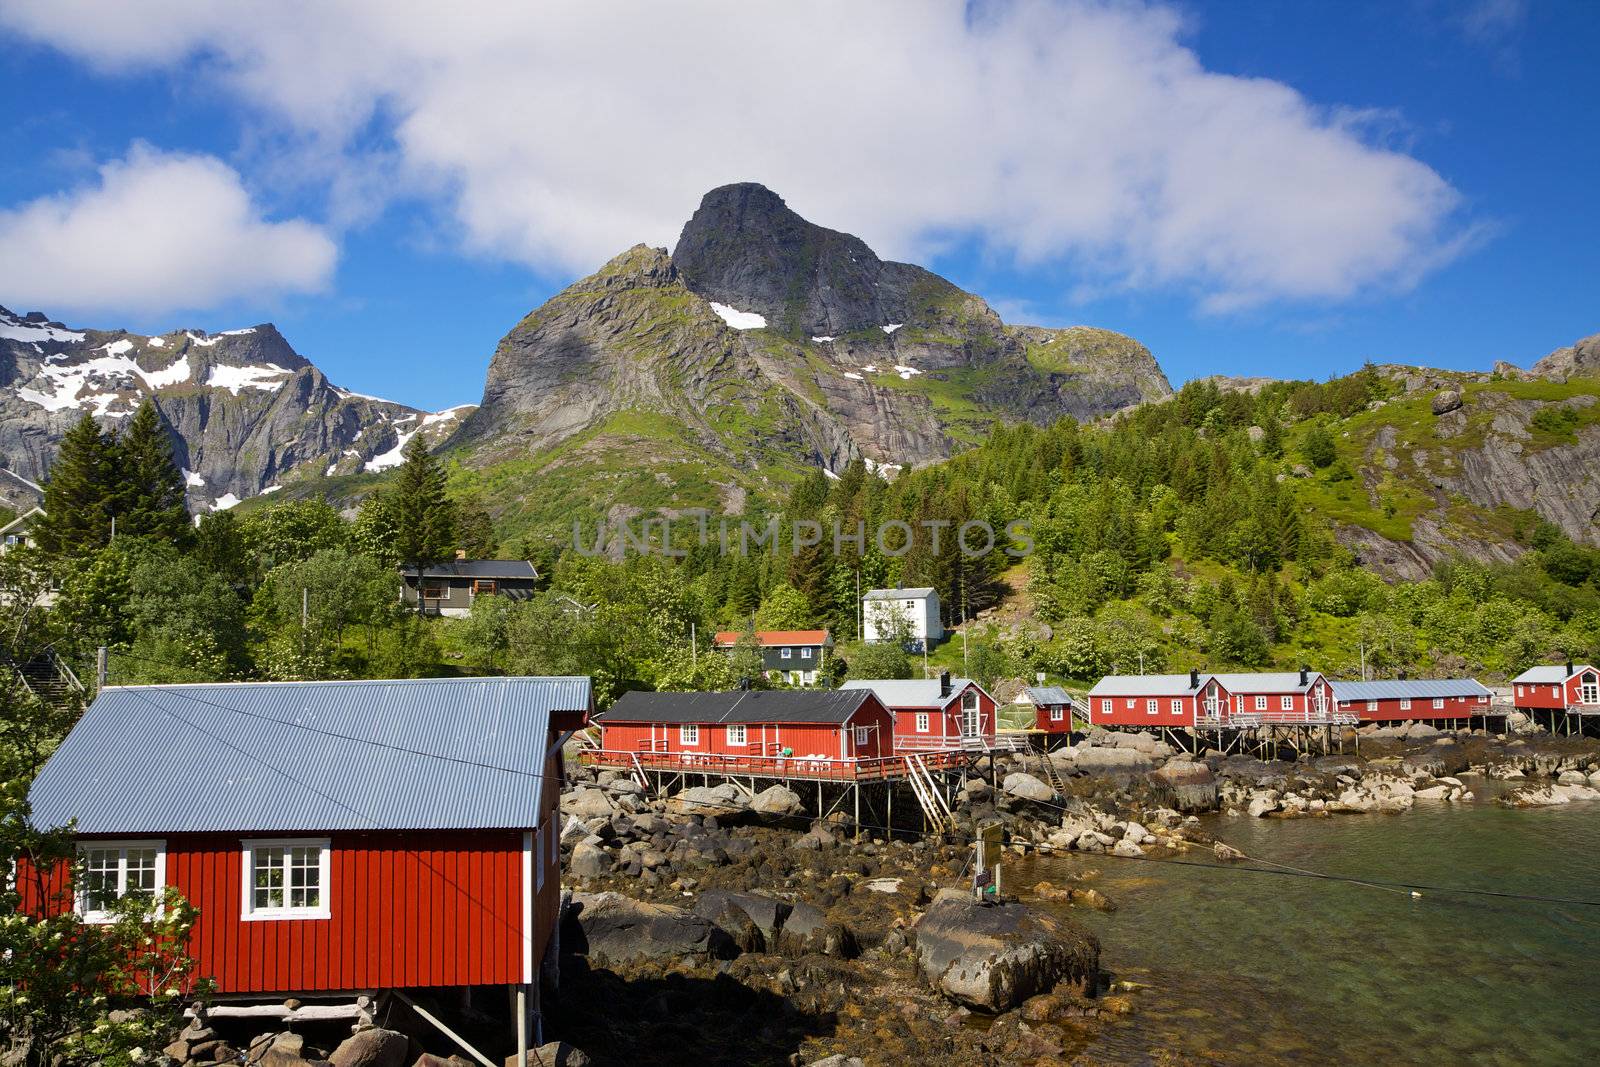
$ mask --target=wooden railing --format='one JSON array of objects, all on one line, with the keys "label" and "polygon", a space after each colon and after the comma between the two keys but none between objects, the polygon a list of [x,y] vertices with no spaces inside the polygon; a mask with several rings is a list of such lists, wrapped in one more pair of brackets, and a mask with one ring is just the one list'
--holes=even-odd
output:
[{"label": "wooden railing", "polygon": [[[906,757],[900,755],[854,758],[841,758],[816,755],[734,754],[601,749],[582,751],[580,758],[584,764],[603,767],[706,774],[725,777],[748,776],[854,781],[899,778],[909,773]],[[922,762],[931,769],[941,770],[962,764],[968,754],[960,749],[941,749],[921,753]]]}]

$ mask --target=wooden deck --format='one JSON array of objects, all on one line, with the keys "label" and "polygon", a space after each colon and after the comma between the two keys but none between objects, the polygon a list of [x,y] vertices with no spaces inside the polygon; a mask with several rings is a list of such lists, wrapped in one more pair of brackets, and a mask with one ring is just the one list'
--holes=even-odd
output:
[{"label": "wooden deck", "polygon": [[[738,755],[651,751],[588,749],[581,753],[580,760],[584,765],[633,772],[639,771],[696,774],[724,777],[749,777],[817,781],[854,782],[894,781],[911,776],[912,769],[905,754],[861,759],[750,754]],[[973,753],[962,749],[918,750],[915,755],[929,771],[953,770],[966,764]]]}]

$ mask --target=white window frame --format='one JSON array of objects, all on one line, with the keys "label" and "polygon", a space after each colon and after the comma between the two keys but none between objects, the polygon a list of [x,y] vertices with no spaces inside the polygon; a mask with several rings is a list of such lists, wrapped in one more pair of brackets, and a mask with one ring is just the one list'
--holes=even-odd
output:
[{"label": "white window frame", "polygon": [[[79,860],[86,862],[86,853],[92,850],[118,850],[117,896],[119,900],[126,896],[127,854],[130,850],[152,850],[156,852],[154,898],[159,900],[166,885],[166,841],[162,839],[128,839],[107,841],[80,841],[78,849]],[[87,908],[86,887],[78,887],[75,894],[74,907],[82,921],[89,924],[106,924],[115,920],[111,912]]]},{"label": "white window frame", "polygon": [[809,647],[802,647],[800,650],[800,658],[806,660],[812,659],[812,649]]},{"label": "white window frame", "polygon": [[1399,704],[1400,710],[1410,710],[1412,705],[1411,698],[1400,698]]},{"label": "white window frame", "polygon": [[1170,702],[1170,713],[1176,716],[1181,716],[1183,712],[1183,702],[1181,698],[1173,698]]},{"label": "white window frame", "polygon": [[695,723],[682,723],[680,726],[680,743],[686,745],[699,745],[699,724]]},{"label": "white window frame", "polygon": [[744,746],[747,742],[747,728],[745,724],[729,724],[725,727],[726,737],[726,743],[730,746]]},{"label": "white window frame", "polygon": [[930,715],[926,712],[918,712],[915,716],[915,730],[919,733],[926,733],[930,731]]},{"label": "white window frame", "polygon": [[1366,703],[1366,710],[1369,711],[1374,712],[1378,710],[1378,701],[1374,700],[1368,700]]},{"label": "white window frame", "polygon": [[1257,695],[1255,698],[1255,711],[1263,711],[1267,710],[1267,697],[1264,695]]},{"label": "white window frame", "polygon": [[1135,698],[1129,697],[1126,701],[1126,707],[1130,710],[1134,708],[1136,704]]},{"label": "white window frame", "polygon": [[1445,705],[1443,698],[1433,698],[1432,703],[1432,707],[1435,709],[1443,709]]},{"label": "white window frame", "polygon": [[1063,720],[1063,710],[1060,706],[1050,708],[1050,721],[1058,722]]},{"label": "white window frame", "polygon": [[1282,695],[1280,699],[1280,710],[1285,711],[1289,711],[1293,710],[1293,695]]},{"label": "white window frame", "polygon": [[870,742],[870,728],[863,726],[856,726],[854,729],[854,737],[856,748],[866,747]]},{"label": "white window frame", "polygon": [[[241,921],[275,921],[326,920],[331,918],[331,841],[328,837],[242,839],[241,906]],[[313,847],[318,849],[319,904],[315,907],[294,907],[287,904],[290,887],[286,876],[283,890],[286,903],[280,907],[256,907],[254,899],[256,856],[257,849],[278,848],[288,849]]]},{"label": "white window frame", "polygon": [[792,658],[793,649],[789,647],[783,647],[780,651],[780,659],[787,660]]},{"label": "white window frame", "polygon": [[1112,699],[1106,698],[1101,699],[1101,713],[1108,715],[1112,713],[1113,707]]},{"label": "white window frame", "polygon": [[1146,703],[1146,711],[1148,715],[1157,715],[1159,710],[1159,701],[1155,698],[1147,698]]}]

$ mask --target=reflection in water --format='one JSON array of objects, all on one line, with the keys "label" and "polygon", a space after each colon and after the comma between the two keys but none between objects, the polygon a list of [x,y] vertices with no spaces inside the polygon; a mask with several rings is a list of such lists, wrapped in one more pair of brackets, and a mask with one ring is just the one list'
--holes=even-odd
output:
[{"label": "reflection in water", "polygon": [[[1600,1057],[1600,908],[1426,893],[1418,900],[1404,892],[1240,870],[1073,856],[1016,862],[1008,873],[1012,886],[1065,880],[1074,872],[1099,869],[1095,885],[1121,906],[1114,915],[1074,909],[1073,914],[1102,937],[1104,965],[1115,975],[1154,987],[1139,994],[1140,1009],[1088,1048],[1089,1060],[1154,1063],[1162,1050],[1220,1063],[1475,1064],[1594,1064]],[[1409,814],[1290,821],[1217,818],[1206,827],[1249,854],[1320,872],[1388,880],[1600,900],[1600,801],[1553,810],[1513,811],[1482,803],[1467,806],[1419,805]]]}]

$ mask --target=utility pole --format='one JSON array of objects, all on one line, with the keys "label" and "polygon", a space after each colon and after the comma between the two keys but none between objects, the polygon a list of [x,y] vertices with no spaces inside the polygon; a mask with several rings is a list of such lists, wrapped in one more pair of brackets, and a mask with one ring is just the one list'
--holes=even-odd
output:
[{"label": "utility pole", "polygon": [[1367,681],[1367,674],[1364,637],[1359,640],[1360,658],[1360,676],[1362,681]]},{"label": "utility pole", "polygon": [[691,621],[691,653],[692,675],[697,673],[697,632],[695,623]]},{"label": "utility pole", "polygon": [[302,631],[308,629],[309,604],[309,591],[308,587],[303,586],[302,593]]},{"label": "utility pole", "polygon": [[102,691],[107,684],[108,672],[108,648],[103,645],[97,648],[96,659],[96,693]]},{"label": "utility pole", "polygon": [[1142,675],[1145,673],[1144,660],[1144,654],[1142,650],[1138,653],[1139,657],[1139,674]]}]

